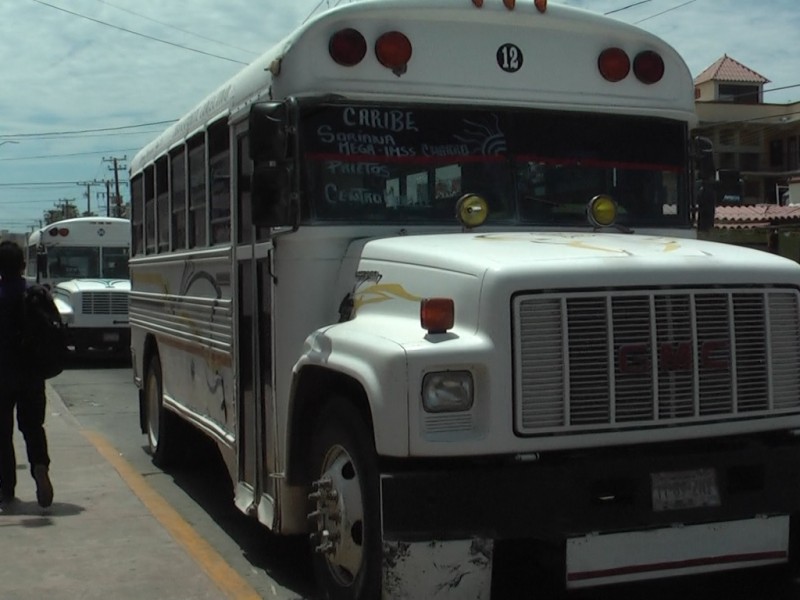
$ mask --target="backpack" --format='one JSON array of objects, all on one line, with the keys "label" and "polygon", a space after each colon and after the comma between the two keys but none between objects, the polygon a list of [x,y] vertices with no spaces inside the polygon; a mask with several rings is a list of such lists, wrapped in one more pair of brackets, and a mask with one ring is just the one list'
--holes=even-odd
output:
[{"label": "backpack", "polygon": [[29,375],[46,379],[54,377],[62,372],[65,366],[67,356],[66,333],[60,315],[48,290],[40,285],[33,285],[26,288],[24,298],[24,317],[22,329],[22,355],[25,367]]}]

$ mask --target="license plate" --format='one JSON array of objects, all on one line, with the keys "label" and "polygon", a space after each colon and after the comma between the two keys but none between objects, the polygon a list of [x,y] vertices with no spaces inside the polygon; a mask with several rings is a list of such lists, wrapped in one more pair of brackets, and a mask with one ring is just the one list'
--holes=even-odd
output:
[{"label": "license plate", "polygon": [[115,342],[119,341],[119,333],[117,332],[105,332],[102,336],[104,342]]},{"label": "license plate", "polygon": [[687,471],[652,473],[651,477],[653,510],[657,512],[702,507],[719,506],[721,502],[717,484],[716,473],[714,469],[698,469]]}]

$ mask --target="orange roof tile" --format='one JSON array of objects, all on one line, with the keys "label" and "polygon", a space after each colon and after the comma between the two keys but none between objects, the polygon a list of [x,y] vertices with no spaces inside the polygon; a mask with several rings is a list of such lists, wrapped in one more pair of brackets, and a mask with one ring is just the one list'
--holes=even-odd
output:
[{"label": "orange roof tile", "polygon": [[725,54],[697,76],[693,82],[697,85],[711,80],[733,82],[756,83],[769,83],[768,79]]},{"label": "orange roof tile", "polygon": [[722,228],[754,228],[767,227],[771,225],[794,223],[800,221],[800,205],[794,205],[782,206],[774,204],[758,204],[754,205],[732,206],[727,205],[717,206],[715,210],[715,226]]}]

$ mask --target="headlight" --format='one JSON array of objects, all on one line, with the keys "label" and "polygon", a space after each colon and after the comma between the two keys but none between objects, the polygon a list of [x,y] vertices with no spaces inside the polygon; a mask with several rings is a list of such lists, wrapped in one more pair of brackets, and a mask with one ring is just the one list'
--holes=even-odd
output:
[{"label": "headlight", "polygon": [[467,371],[446,371],[426,374],[423,380],[422,389],[422,400],[425,411],[433,413],[465,411],[471,409],[474,399],[472,374]]}]

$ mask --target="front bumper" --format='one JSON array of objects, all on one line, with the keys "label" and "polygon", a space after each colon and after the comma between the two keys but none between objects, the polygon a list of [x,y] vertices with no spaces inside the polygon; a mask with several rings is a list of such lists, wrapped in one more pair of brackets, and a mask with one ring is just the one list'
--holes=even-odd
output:
[{"label": "front bumper", "polygon": [[[702,523],[745,519],[757,515],[784,514],[800,511],[800,439],[787,434],[733,438],[544,454],[535,464],[509,461],[419,463],[419,468],[395,470],[382,477],[383,522],[385,535],[397,540],[460,539],[477,536],[499,539],[532,538],[555,541],[586,533],[646,529],[682,523]],[[710,469],[716,474],[720,505],[670,510],[654,510],[652,474]]]},{"label": "front bumper", "polygon": [[67,343],[68,346],[73,346],[76,350],[89,348],[122,350],[130,347],[130,327],[88,328],[81,328],[67,327],[66,331]]},{"label": "front bumper", "polygon": [[[797,564],[798,535],[800,531],[800,441],[789,434],[686,442],[543,455],[538,462],[490,461],[482,463],[425,462],[412,469],[387,469],[381,480],[383,539],[389,557],[400,551],[421,564],[451,556],[468,556],[472,583],[462,598],[486,597],[487,590],[512,590],[529,584],[533,570],[539,583],[560,590],[793,562]],[[665,509],[663,500],[653,490],[663,473],[714,473],[717,496],[708,505]],[[403,566],[395,560],[384,565],[385,582],[404,580],[418,585],[419,575],[403,576]]]}]

